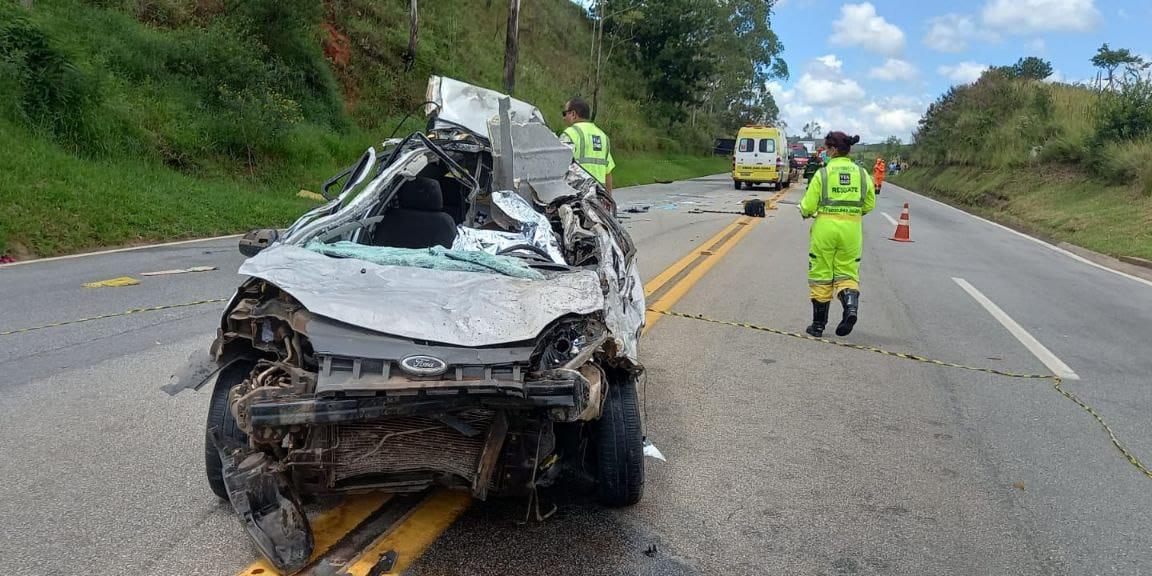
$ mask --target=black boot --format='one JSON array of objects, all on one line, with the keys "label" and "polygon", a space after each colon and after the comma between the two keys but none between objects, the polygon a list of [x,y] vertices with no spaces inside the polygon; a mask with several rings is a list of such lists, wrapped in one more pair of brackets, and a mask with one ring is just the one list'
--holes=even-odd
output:
[{"label": "black boot", "polygon": [[836,336],[845,336],[850,334],[857,320],[860,294],[859,291],[852,289],[845,289],[839,293],[839,298],[843,306],[843,317],[836,329]]},{"label": "black boot", "polygon": [[821,337],[826,326],[831,303],[829,302],[820,302],[816,300],[811,300],[813,308],[813,323],[806,329],[806,333],[814,337]]}]

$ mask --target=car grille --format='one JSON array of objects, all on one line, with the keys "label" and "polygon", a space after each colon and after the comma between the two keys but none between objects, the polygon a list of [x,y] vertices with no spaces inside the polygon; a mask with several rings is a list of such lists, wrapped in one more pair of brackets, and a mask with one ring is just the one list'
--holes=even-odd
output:
[{"label": "car grille", "polygon": [[454,474],[471,482],[474,477],[487,432],[493,417],[493,411],[477,409],[452,415],[477,431],[475,436],[466,436],[441,421],[424,417],[409,417],[337,426],[334,450],[335,482],[363,475],[414,472],[433,472]]}]

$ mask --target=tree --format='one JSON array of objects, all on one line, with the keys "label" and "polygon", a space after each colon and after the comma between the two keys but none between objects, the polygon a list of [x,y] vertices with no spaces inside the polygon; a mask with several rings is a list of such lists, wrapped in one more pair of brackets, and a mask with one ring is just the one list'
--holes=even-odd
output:
[{"label": "tree", "polygon": [[801,130],[805,135],[807,139],[818,139],[823,131],[823,128],[817,121],[813,120],[804,125]]},{"label": "tree", "polygon": [[[1144,71],[1148,69],[1150,64],[1144,61],[1142,57],[1131,53],[1129,49],[1122,49],[1112,50],[1106,42],[1098,50],[1096,55],[1092,57],[1091,62],[1095,67],[1100,68],[1106,82],[1103,87],[1108,90],[1114,90],[1117,84],[1126,79],[1130,82],[1139,79]],[[1124,79],[1116,78],[1116,71],[1123,68],[1124,72]]]},{"label": "tree", "polygon": [[1014,65],[1006,66],[995,66],[986,71],[983,75],[990,75],[1010,79],[1027,79],[1040,81],[1045,79],[1052,75],[1053,69],[1049,62],[1040,58],[1029,56],[1030,57],[1020,58]]},{"label": "tree", "polygon": [[1036,80],[1044,80],[1053,74],[1053,69],[1051,63],[1038,57],[1029,56],[1018,60],[1016,64],[1012,67],[1015,77],[1020,78]]},{"label": "tree", "polygon": [[[779,57],[783,48],[771,26],[771,13],[776,0],[597,0],[592,19],[603,21],[606,34],[627,40],[621,46],[643,77],[653,113],[673,124],[703,111],[717,118],[727,127],[736,127],[751,119],[762,121],[776,118],[778,110],[765,84],[768,79],[788,76],[787,64]],[[640,15],[633,18],[611,18],[614,13]]]}]

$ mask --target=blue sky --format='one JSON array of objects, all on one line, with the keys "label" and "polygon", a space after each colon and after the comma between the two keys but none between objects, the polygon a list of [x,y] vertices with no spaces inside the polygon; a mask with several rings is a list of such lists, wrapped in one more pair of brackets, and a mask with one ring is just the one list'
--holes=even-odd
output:
[{"label": "blue sky", "polygon": [[1070,82],[1090,81],[1096,74],[1089,60],[1101,43],[1108,42],[1112,48],[1128,48],[1148,58],[1152,56],[1152,43],[1146,31],[1152,20],[1152,0],[974,0],[967,2],[928,0],[872,0],[866,3],[829,0],[778,0],[772,25],[785,46],[784,58],[792,69],[790,79],[768,83],[793,133],[810,120],[817,120],[825,128],[860,134],[866,142],[879,141],[893,134],[907,141],[926,106],[951,85],[973,81],[986,66],[1012,64],[1021,56],[1037,56],[1052,62],[1055,80]]}]

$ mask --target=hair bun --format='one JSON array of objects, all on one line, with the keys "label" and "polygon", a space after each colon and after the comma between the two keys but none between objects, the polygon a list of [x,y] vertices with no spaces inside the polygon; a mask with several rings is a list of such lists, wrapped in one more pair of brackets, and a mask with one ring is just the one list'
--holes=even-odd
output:
[{"label": "hair bun", "polygon": [[855,135],[850,138],[850,142],[853,146],[854,145],[860,142],[860,138],[861,139],[859,135]]}]

